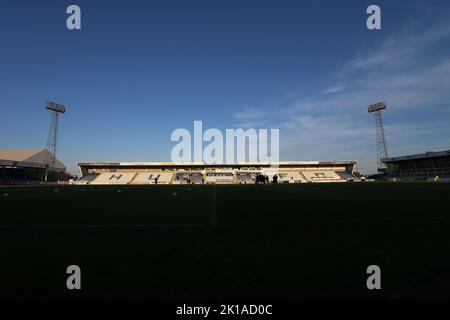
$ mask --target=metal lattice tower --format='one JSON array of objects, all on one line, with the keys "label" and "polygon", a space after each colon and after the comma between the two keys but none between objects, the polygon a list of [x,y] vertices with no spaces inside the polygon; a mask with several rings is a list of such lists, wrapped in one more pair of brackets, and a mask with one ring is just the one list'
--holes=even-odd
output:
[{"label": "metal lattice tower", "polygon": [[54,165],[55,163],[57,147],[57,140],[58,126],[59,116],[61,113],[65,113],[65,106],[52,102],[46,102],[46,109],[51,110],[51,121],[48,136],[46,148],[52,155],[51,160],[51,164]]},{"label": "metal lattice tower", "polygon": [[376,132],[377,154],[377,166],[378,172],[382,172],[386,170],[386,165],[380,160],[388,157],[387,145],[381,111],[386,109],[386,102],[381,102],[368,106],[368,113],[374,113],[376,122]]}]

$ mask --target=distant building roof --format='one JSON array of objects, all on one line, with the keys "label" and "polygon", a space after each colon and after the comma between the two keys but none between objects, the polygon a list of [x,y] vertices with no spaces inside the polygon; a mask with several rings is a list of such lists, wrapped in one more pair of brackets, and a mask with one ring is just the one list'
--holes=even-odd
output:
[{"label": "distant building roof", "polygon": [[51,164],[52,156],[48,150],[44,149],[11,149],[9,150],[0,150],[0,161],[4,162],[7,161],[20,162],[27,163],[44,165],[49,164],[51,168],[52,167],[56,169],[65,171],[66,167],[57,159],[55,159],[55,166],[50,165]]},{"label": "distant building roof", "polygon": [[403,156],[393,157],[382,159],[383,164],[384,163],[392,163],[402,161],[415,160],[432,158],[436,158],[441,157],[450,156],[450,150],[447,150],[443,151],[439,151],[435,152],[431,151],[424,153],[420,154],[416,154]]}]

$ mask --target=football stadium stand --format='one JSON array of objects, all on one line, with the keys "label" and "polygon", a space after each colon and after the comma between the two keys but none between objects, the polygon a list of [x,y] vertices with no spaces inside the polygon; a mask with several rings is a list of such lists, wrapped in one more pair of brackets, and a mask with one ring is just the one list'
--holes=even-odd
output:
[{"label": "football stadium stand", "polygon": [[71,177],[66,171],[65,166],[57,159],[53,162],[53,158],[49,151],[42,149],[17,149],[13,150],[0,150],[0,184],[38,184],[48,182],[68,181]]},{"label": "football stadium stand", "polygon": [[34,184],[38,184],[41,182],[30,176],[21,173],[13,172],[15,171],[5,174],[0,174],[0,184],[7,185],[15,185]]},{"label": "football stadium stand", "polygon": [[293,170],[285,169],[281,170],[275,169],[264,169],[262,174],[268,176],[270,181],[274,181],[273,180],[274,175],[277,175],[278,183],[302,183],[307,182],[306,178],[303,176],[299,170]]},{"label": "football stadium stand", "polygon": [[219,171],[215,172],[208,172],[206,175],[205,183],[210,184],[233,184],[234,182],[234,177],[233,172],[224,172]]},{"label": "football stadium stand", "polygon": [[287,162],[267,163],[210,164],[202,163],[145,162],[101,162],[79,163],[82,178],[76,184],[156,184],[204,184],[253,184],[257,175],[261,174],[268,176],[270,182],[273,182],[273,176],[277,175],[278,183],[306,183],[329,182],[345,182],[357,180],[355,176],[356,161],[285,161]]},{"label": "football stadium stand", "polygon": [[88,184],[94,180],[99,174],[93,173],[91,173],[84,176],[80,179],[77,182],[77,184],[83,185],[84,184]]},{"label": "football stadium stand", "polygon": [[450,150],[445,150],[447,151],[428,152],[421,154],[416,154],[382,159],[382,162],[386,164],[387,168],[386,176],[390,178],[394,178],[402,180],[431,180],[429,179],[438,180],[446,180],[450,179]]},{"label": "football stadium stand", "polygon": [[146,173],[138,173],[131,183],[134,184],[167,184],[171,183],[173,177],[173,173],[167,172],[148,172]]},{"label": "football stadium stand", "polygon": [[250,184],[255,183],[255,180],[258,173],[259,175],[259,172],[244,172],[240,171],[236,173],[236,182],[240,184]]},{"label": "football stadium stand", "polygon": [[356,176],[354,176],[345,171],[338,171],[336,172],[340,177],[348,182],[355,181]]},{"label": "football stadium stand", "polygon": [[176,172],[175,179],[172,183],[177,184],[200,184],[204,182],[204,178],[202,173],[193,171],[193,172],[183,170],[180,172]]},{"label": "football stadium stand", "polygon": [[341,177],[337,172],[329,170],[330,171],[302,171],[303,176],[305,177],[308,182],[346,182],[346,180]]},{"label": "football stadium stand", "polygon": [[96,178],[90,183],[92,184],[129,184],[133,179],[136,175],[136,173],[124,173],[111,172],[107,173],[102,173]]},{"label": "football stadium stand", "polygon": [[195,184],[200,184],[204,182],[203,174],[200,172],[192,172],[190,175],[190,183]]},{"label": "football stadium stand", "polygon": [[302,183],[307,182],[306,178],[303,176],[301,172],[279,172],[278,175],[278,181],[281,183]]},{"label": "football stadium stand", "polygon": [[174,183],[177,184],[181,184],[188,183],[189,181],[190,176],[189,172],[184,172],[178,172],[176,173],[176,177]]},{"label": "football stadium stand", "polygon": [[303,176],[305,177],[308,182],[344,182],[347,181],[343,179],[337,172],[329,170],[325,171],[319,171],[313,170],[315,171],[302,171]]}]

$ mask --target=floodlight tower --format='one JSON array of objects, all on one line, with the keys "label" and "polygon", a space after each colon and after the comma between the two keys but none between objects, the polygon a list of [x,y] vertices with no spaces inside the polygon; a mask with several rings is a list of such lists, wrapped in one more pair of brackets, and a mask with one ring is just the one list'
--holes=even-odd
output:
[{"label": "floodlight tower", "polygon": [[58,104],[53,102],[47,101],[46,105],[46,109],[51,110],[51,120],[46,149],[50,152],[52,156],[51,160],[51,164],[54,165],[56,157],[57,141],[58,123],[59,115],[66,112],[65,106]]},{"label": "floodlight tower", "polygon": [[388,157],[388,154],[385,133],[384,128],[381,111],[386,109],[386,102],[380,102],[375,104],[369,105],[368,110],[369,113],[374,113],[376,121],[376,131],[377,153],[377,164],[378,172],[382,172],[386,170],[386,165],[380,160]]}]

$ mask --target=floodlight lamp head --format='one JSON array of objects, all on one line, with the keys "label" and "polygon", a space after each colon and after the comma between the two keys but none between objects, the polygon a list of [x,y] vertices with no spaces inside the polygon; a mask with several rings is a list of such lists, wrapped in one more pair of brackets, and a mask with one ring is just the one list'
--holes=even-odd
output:
[{"label": "floodlight lamp head", "polygon": [[386,109],[386,103],[384,102],[380,102],[375,104],[369,105],[368,110],[369,113],[371,113],[385,109]]},{"label": "floodlight lamp head", "polygon": [[47,101],[46,105],[46,109],[57,112],[61,113],[65,113],[65,106],[53,102]]}]

